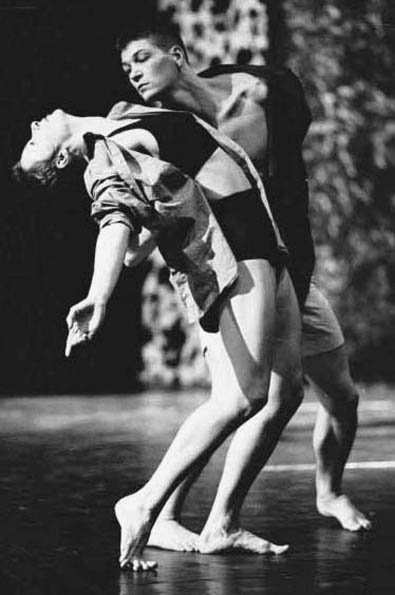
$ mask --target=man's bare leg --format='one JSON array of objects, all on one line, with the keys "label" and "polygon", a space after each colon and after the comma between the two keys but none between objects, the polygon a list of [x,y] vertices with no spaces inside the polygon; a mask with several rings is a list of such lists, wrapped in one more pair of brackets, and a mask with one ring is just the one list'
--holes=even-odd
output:
[{"label": "man's bare leg", "polygon": [[266,261],[257,260],[239,263],[239,279],[224,302],[220,317],[220,332],[216,334],[216,346],[212,354],[213,365],[220,364],[221,371],[226,371],[225,376],[213,370],[212,393],[210,399],[189,416],[180,429],[158,468],[145,486],[136,493],[121,499],[116,505],[115,512],[121,527],[120,567],[130,566],[135,570],[144,569],[143,551],[148,541],[152,527],[169,495],[187,475],[197,469],[235,429],[261,409],[266,404],[271,368],[275,321],[275,272]]},{"label": "man's bare leg", "polygon": [[275,553],[283,553],[289,546],[277,546],[241,528],[239,518],[240,510],[250,487],[270,456],[281,435],[283,429],[298,407],[303,397],[303,389],[300,356],[300,317],[295,295],[287,273],[278,288],[276,331],[276,339],[274,351],[273,371],[271,376],[268,402],[266,406],[238,429],[229,447],[221,480],[213,505],[200,538],[200,552],[205,553],[212,553],[228,549],[240,549],[256,554]]},{"label": "man's bare leg", "polygon": [[347,355],[344,344],[334,350],[313,356],[305,357],[303,361],[303,367],[306,374],[311,379],[318,390],[319,397],[321,402],[318,413],[313,438],[313,443],[317,465],[316,474],[317,508],[321,515],[336,518],[345,530],[356,531],[371,528],[371,524],[364,514],[358,510],[348,497],[342,493],[342,481],[344,468],[353,444],[357,427],[357,416],[358,394],[350,374]]}]

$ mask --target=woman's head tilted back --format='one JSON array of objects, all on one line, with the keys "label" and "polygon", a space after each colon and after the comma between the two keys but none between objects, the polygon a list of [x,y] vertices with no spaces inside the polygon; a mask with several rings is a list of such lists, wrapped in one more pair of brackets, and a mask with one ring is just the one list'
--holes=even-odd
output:
[{"label": "woman's head tilted back", "polygon": [[61,180],[71,164],[75,161],[74,156],[70,150],[69,143],[72,136],[71,124],[73,117],[58,109],[41,120],[32,122],[31,127],[31,137],[24,147],[19,161],[13,168],[14,176],[20,181],[37,185],[51,189]]}]

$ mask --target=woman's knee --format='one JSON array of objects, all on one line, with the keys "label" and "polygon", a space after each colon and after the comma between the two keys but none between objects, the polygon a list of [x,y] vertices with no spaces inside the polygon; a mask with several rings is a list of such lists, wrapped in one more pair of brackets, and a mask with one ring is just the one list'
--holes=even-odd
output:
[{"label": "woman's knee", "polygon": [[304,396],[304,385],[302,375],[296,375],[294,378],[285,380],[283,379],[279,382],[275,382],[273,387],[270,390],[268,407],[279,413],[289,416],[293,415],[299,407],[303,400]]},{"label": "woman's knee", "polygon": [[272,374],[270,383],[268,387],[266,382],[258,380],[245,397],[244,408],[244,415],[248,417],[254,415],[264,407],[270,409],[279,414],[285,415],[288,417],[293,415],[303,401],[304,393],[304,386],[303,377],[300,369],[286,378],[277,379]]},{"label": "woman's knee", "polygon": [[227,408],[228,414],[236,420],[242,423],[260,411],[268,402],[268,390],[257,387],[248,391],[241,391],[231,399],[231,402]]},{"label": "woman's knee", "polygon": [[287,402],[289,402],[289,406],[294,409],[295,412],[298,409],[302,402],[304,398],[304,382],[303,377],[301,374],[295,378],[291,384],[289,389],[288,394]]},{"label": "woman's knee", "polygon": [[265,400],[264,396],[260,397],[257,395],[247,393],[238,386],[232,387],[217,386],[212,390],[211,401],[217,414],[224,423],[238,426],[258,411],[265,404]]},{"label": "woman's knee", "polygon": [[268,402],[268,397],[269,389],[267,381],[259,378],[244,392],[241,400],[242,414],[245,420],[256,414],[266,406]]}]

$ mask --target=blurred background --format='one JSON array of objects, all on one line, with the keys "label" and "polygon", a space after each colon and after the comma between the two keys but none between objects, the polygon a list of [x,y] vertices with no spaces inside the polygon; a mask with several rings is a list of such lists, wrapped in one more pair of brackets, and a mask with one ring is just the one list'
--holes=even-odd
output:
[{"label": "blurred background", "polygon": [[63,354],[66,335],[65,318],[70,306],[85,295],[90,280],[96,229],[89,216],[90,202],[83,189],[49,198],[19,189],[8,174],[29,134],[29,123],[57,107],[78,115],[105,114],[118,99],[135,100],[123,77],[114,48],[116,33],[130,21],[131,28],[141,19],[158,17],[178,22],[197,70],[219,62],[286,64],[301,78],[314,120],[305,142],[305,157],[309,172],[312,226],[317,249],[317,273],[341,321],[346,336],[355,377],[361,381],[395,381],[395,76],[395,5],[388,0],[224,0],[147,0],[140,2],[114,0],[110,3],[72,1],[55,6],[50,0],[10,2],[3,0],[0,7],[1,95],[0,125],[1,133],[0,301],[1,395],[130,392],[153,386],[180,387],[207,385],[208,379],[193,329],[188,329],[159,260],[147,263],[132,271],[126,269],[112,301],[103,331],[96,341],[66,360]]}]

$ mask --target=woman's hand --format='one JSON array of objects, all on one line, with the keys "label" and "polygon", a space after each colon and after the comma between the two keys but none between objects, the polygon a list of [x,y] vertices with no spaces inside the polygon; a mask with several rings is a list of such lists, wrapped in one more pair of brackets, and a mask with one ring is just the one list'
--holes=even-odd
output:
[{"label": "woman's hand", "polygon": [[67,319],[66,318],[69,331],[66,343],[65,354],[67,358],[70,354],[72,349],[77,345],[92,339],[100,327],[104,319],[106,311],[106,304],[102,302],[98,302],[88,297],[71,307]]}]

